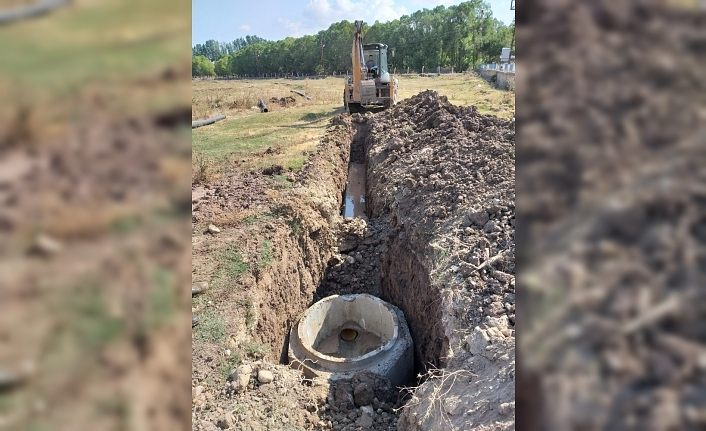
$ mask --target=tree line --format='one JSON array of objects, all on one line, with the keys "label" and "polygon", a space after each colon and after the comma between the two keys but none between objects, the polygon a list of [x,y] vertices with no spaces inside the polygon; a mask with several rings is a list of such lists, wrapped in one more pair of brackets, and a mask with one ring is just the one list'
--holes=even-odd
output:
[{"label": "tree line", "polygon": [[[494,18],[489,5],[484,0],[471,0],[455,6],[424,9],[389,22],[363,26],[364,43],[380,42],[389,45],[388,62],[391,70],[436,70],[437,66],[463,71],[482,63],[497,61],[502,47],[510,47],[514,24],[508,26]],[[284,74],[291,73],[314,74],[347,73],[351,66],[351,47],[355,23],[343,20],[316,34],[296,38],[290,37],[277,41],[268,41],[251,35],[228,44],[211,41],[193,47],[192,72],[193,76],[258,76],[264,74]]]}]

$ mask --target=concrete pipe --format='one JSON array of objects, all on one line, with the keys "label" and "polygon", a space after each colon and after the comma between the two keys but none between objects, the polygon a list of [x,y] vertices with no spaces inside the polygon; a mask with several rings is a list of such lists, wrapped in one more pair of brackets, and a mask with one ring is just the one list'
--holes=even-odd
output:
[{"label": "concrete pipe", "polygon": [[389,379],[392,384],[397,386],[407,383],[414,375],[413,345],[410,333],[403,314],[399,309],[374,296],[366,294],[334,295],[323,299],[310,307],[293,327],[290,332],[289,355],[290,362],[293,368],[302,369],[307,377],[351,378],[356,372],[369,371]]}]

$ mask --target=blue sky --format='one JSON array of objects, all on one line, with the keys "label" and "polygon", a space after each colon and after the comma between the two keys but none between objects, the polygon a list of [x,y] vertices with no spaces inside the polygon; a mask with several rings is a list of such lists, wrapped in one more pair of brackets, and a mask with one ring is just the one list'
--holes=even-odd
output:
[{"label": "blue sky", "polygon": [[[301,36],[307,34],[314,34],[321,30],[328,28],[331,23],[346,19],[350,21],[361,19],[372,24],[375,20],[388,21],[424,8],[432,8],[439,5],[449,6],[460,3],[464,0],[262,0],[192,0],[192,43],[201,43],[209,39],[227,42],[246,35],[255,35],[272,40],[278,40],[290,36]],[[510,0],[485,0],[490,4],[495,17],[507,24],[512,22],[514,14],[510,9]]]}]

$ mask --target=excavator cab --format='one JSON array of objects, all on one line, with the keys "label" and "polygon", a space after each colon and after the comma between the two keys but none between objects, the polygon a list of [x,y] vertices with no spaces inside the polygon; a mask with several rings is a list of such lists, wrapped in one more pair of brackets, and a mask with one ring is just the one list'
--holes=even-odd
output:
[{"label": "excavator cab", "polygon": [[376,107],[389,108],[397,102],[397,80],[391,76],[388,69],[387,56],[388,46],[382,43],[376,43],[362,44],[362,21],[357,21],[352,50],[352,76],[348,77],[344,91],[344,104],[349,113],[359,112],[365,108]]},{"label": "excavator cab", "polygon": [[[379,43],[372,44],[367,44],[363,45],[363,57],[366,59],[367,79],[374,79],[379,77],[382,79],[389,80],[389,77],[387,61],[387,45]],[[387,78],[383,78],[386,74]]]}]

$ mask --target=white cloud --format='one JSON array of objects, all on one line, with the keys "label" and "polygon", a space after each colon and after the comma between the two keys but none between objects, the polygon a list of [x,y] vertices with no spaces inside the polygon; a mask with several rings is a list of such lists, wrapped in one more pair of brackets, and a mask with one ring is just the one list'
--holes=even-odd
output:
[{"label": "white cloud", "polygon": [[297,21],[293,21],[287,18],[278,18],[277,21],[278,25],[285,30],[286,37],[299,37],[307,34],[311,34],[315,32],[305,27],[305,25],[301,22]]},{"label": "white cloud", "polygon": [[311,27],[319,29],[327,28],[331,24],[343,20],[353,21],[361,19],[370,24],[378,20],[382,22],[396,19],[409,12],[404,6],[396,5],[394,0],[310,0],[305,10],[307,20]]},{"label": "white cloud", "polygon": [[460,3],[465,0],[411,0],[411,4],[417,9],[421,9],[425,8],[428,9],[432,9],[437,6],[443,5],[444,6],[448,6],[455,5]]},{"label": "white cloud", "polygon": [[238,28],[243,32],[249,32],[251,30],[251,26],[248,24],[243,24]]},{"label": "white cloud", "polygon": [[284,18],[277,18],[277,25],[284,29],[287,36],[297,37],[309,34],[315,34],[319,31],[328,28],[331,24],[344,20],[352,21],[362,20],[371,25],[376,21],[384,22],[393,20],[422,8],[431,8],[441,5],[447,6],[459,3],[464,0],[410,0],[411,10],[401,4],[399,0],[308,0],[300,19]]}]

